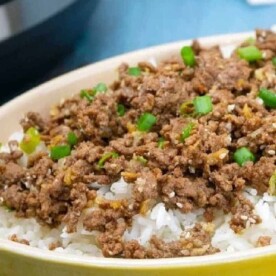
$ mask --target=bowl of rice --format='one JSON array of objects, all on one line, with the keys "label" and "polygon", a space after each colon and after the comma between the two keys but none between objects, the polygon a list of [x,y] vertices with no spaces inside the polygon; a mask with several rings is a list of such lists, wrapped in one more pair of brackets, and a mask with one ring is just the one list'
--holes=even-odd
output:
[{"label": "bowl of rice", "polygon": [[50,81],[14,99],[0,108],[1,140],[0,158],[0,275],[145,275],[213,275],[220,273],[226,275],[274,275],[274,260],[276,256],[276,69],[276,34],[265,29],[250,33],[225,35],[178,42],[145,49],[115,57],[77,70]]}]

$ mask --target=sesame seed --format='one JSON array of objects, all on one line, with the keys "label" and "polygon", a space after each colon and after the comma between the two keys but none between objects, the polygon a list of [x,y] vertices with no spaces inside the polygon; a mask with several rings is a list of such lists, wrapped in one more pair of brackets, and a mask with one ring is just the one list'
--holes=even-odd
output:
[{"label": "sesame seed", "polygon": [[272,123],[272,127],[275,128],[276,128],[276,123]]},{"label": "sesame seed", "polygon": [[173,198],[175,196],[175,192],[173,191],[169,194],[169,198]]},{"label": "sesame seed", "polygon": [[192,233],[188,232],[185,234],[185,238],[187,239],[190,238],[191,234]]},{"label": "sesame seed", "polygon": [[268,150],[267,153],[271,155],[275,155],[276,151],[275,153],[275,150]]},{"label": "sesame seed", "polygon": [[195,172],[195,168],[191,166],[189,166],[189,169],[190,173],[194,174]]},{"label": "sesame seed", "polygon": [[249,219],[250,223],[255,224],[256,222],[256,220],[250,217]]},{"label": "sesame seed", "polygon": [[261,105],[263,105],[264,102],[263,101],[261,98],[257,97],[256,100],[257,103]]},{"label": "sesame seed", "polygon": [[231,104],[227,106],[227,108],[228,112],[232,112],[235,108],[235,104]]},{"label": "sesame seed", "polygon": [[183,206],[183,204],[178,202],[177,204],[176,202],[177,207],[182,208]]},{"label": "sesame seed", "polygon": [[241,215],[240,218],[245,221],[246,220],[248,220],[248,217],[244,215]]},{"label": "sesame seed", "polygon": [[229,144],[232,142],[232,138],[231,135],[228,135],[225,140],[227,144],[228,142]]}]

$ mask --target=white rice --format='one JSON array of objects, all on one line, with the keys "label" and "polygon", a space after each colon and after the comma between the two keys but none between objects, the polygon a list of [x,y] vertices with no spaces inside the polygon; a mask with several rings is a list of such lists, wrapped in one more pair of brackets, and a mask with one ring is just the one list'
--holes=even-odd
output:
[{"label": "white rice", "polygon": [[[101,256],[101,251],[96,245],[95,241],[98,234],[98,231],[89,232],[83,229],[81,219],[78,225],[76,233],[70,234],[66,232],[66,227],[62,225],[56,229],[52,229],[38,224],[34,218],[24,219],[15,217],[14,213],[1,206],[0,211],[0,239],[8,239],[15,234],[18,239],[24,239],[29,241],[30,246],[42,249],[47,250],[52,243],[59,243],[60,246],[53,251],[79,255]],[[257,195],[257,190],[248,188],[244,194],[255,206],[255,212],[262,218],[262,223],[256,225],[249,222],[247,227],[242,234],[237,234],[229,227],[230,214],[225,215],[221,212],[217,212],[214,222],[215,230],[212,240],[212,245],[224,252],[236,252],[254,248],[259,237],[264,235],[272,237],[271,244],[276,244],[276,197],[265,194],[262,197]],[[179,239],[185,232],[193,227],[196,222],[203,222],[203,208],[190,213],[184,214],[177,210],[166,210],[164,203],[158,203],[145,215],[135,214],[131,228],[127,229],[124,234],[124,240],[127,241],[134,239],[138,240],[145,247],[153,234],[168,242]],[[109,186],[103,186],[97,192],[99,196],[112,200],[126,198],[130,197],[132,184],[128,184],[122,179]]]}]

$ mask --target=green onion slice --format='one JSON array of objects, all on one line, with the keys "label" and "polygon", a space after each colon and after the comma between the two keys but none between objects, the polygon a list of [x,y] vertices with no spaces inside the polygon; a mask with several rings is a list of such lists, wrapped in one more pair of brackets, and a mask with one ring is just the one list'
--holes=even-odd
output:
[{"label": "green onion slice", "polygon": [[143,164],[144,166],[147,162],[147,159],[146,159],[142,156],[137,156],[136,155],[135,160]]},{"label": "green onion slice", "polygon": [[272,58],[272,63],[276,68],[276,56]]},{"label": "green onion slice", "polygon": [[236,163],[237,163],[241,166],[242,166],[247,162],[252,161],[253,163],[256,159],[253,153],[246,147],[242,147],[238,149],[235,152],[233,157]]},{"label": "green onion slice", "polygon": [[186,141],[184,140],[189,137],[193,128],[195,125],[195,124],[191,122],[192,123],[190,123],[185,127],[183,129],[180,137],[180,141],[182,142]]},{"label": "green onion slice", "polygon": [[98,162],[98,166],[99,168],[103,168],[106,161],[111,158],[116,158],[120,155],[119,154],[113,151],[114,152],[108,152],[104,154],[103,155],[99,161]]},{"label": "green onion slice", "polygon": [[276,108],[276,93],[270,90],[263,88],[261,88],[259,92],[258,97],[260,97],[263,101],[265,106],[273,108]]},{"label": "green onion slice", "polygon": [[67,136],[67,141],[69,144],[69,145],[73,146],[77,144],[78,140],[77,136],[76,135],[74,132],[69,132]]},{"label": "green onion slice", "polygon": [[193,102],[196,115],[205,115],[211,112],[212,112],[213,109],[212,100],[210,96],[204,95],[206,96],[199,96],[194,99]]},{"label": "green onion slice", "polygon": [[71,147],[68,145],[57,145],[59,146],[55,146],[50,149],[50,157],[54,160],[58,160],[65,157],[70,155],[71,153]]},{"label": "green onion slice", "polygon": [[247,60],[248,62],[252,62],[257,61],[261,59],[262,59],[262,52],[255,46],[252,45],[250,46],[238,48],[237,52],[240,58],[243,59]]},{"label": "green onion slice", "polygon": [[187,101],[183,103],[182,103],[179,110],[180,114],[184,116],[188,115],[194,112],[194,106],[193,101]]},{"label": "green onion slice", "polygon": [[188,115],[194,112],[194,106],[193,101],[187,101],[183,103],[182,103],[179,109],[180,114],[184,116],[187,115]]},{"label": "green onion slice", "polygon": [[98,83],[93,89],[93,90],[95,94],[99,93],[103,93],[107,91],[108,88],[107,87],[105,83]]},{"label": "green onion slice", "polygon": [[105,83],[99,83],[92,89],[85,89],[81,90],[80,95],[81,98],[85,98],[88,102],[92,102],[93,101],[95,96],[99,93],[103,93],[107,91],[107,87]]},{"label": "green onion slice", "polygon": [[144,113],[139,117],[137,124],[137,127],[139,131],[147,132],[151,130],[152,127],[156,124],[157,120],[155,116],[150,113],[146,113],[148,112]]},{"label": "green onion slice", "polygon": [[117,113],[120,117],[124,116],[124,115],[126,111],[126,109],[124,105],[122,104],[118,104],[117,107]]},{"label": "green onion slice", "polygon": [[141,75],[142,73],[141,69],[138,67],[129,67],[128,69],[128,73],[129,75],[137,77]]},{"label": "green onion slice", "polygon": [[27,154],[30,154],[34,152],[36,148],[40,143],[40,135],[38,131],[38,130],[33,127],[30,127],[26,132],[23,139],[20,143],[19,146],[21,150]]},{"label": "green onion slice", "polygon": [[160,137],[158,140],[158,145],[157,143],[158,147],[158,148],[163,149],[164,147],[165,140],[164,137]]},{"label": "green onion slice", "polygon": [[181,52],[181,56],[184,63],[186,65],[190,67],[193,67],[195,64],[195,55],[193,50],[191,46],[184,46],[183,48],[182,46]]},{"label": "green onion slice", "polygon": [[81,89],[80,96],[83,100],[85,98],[88,102],[92,102],[94,98],[94,96],[90,94],[94,93],[92,92],[94,91],[90,90],[83,89],[82,91]]}]

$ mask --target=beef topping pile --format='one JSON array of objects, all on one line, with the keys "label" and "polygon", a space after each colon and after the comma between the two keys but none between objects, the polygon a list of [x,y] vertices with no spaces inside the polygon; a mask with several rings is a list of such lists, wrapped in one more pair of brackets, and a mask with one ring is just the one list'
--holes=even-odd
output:
[{"label": "beef topping pile", "polygon": [[[0,201],[2,205],[15,212],[18,217],[35,217],[41,224],[56,227],[64,222],[69,233],[77,231],[77,225],[81,220],[85,231],[100,231],[96,242],[106,257],[138,258],[156,258],[203,255],[218,252],[211,244],[214,214],[219,210],[231,215],[230,226],[237,234],[245,229],[248,219],[252,225],[262,221],[254,212],[254,206],[243,194],[246,187],[255,188],[260,195],[267,192],[274,195],[276,191],[276,35],[269,31],[257,30],[255,39],[248,39],[235,50],[229,58],[224,58],[218,46],[204,50],[196,40],[191,46],[183,47],[178,57],[163,62],[156,66],[148,62],[139,62],[135,68],[123,63],[118,69],[119,77],[110,87],[103,83],[87,89],[51,108],[49,116],[45,118],[38,113],[30,112],[20,121],[24,131],[24,138],[21,142],[9,141],[10,153],[0,152]],[[143,246],[136,240],[124,241],[123,234],[132,224],[132,218],[137,214],[145,214],[155,205],[162,201],[168,209],[177,209],[183,213],[192,212],[200,208],[204,209],[204,221],[197,224],[177,241],[165,242],[157,236],[152,236],[147,246]],[[103,185],[109,185],[121,178],[132,186],[132,193],[129,198],[118,200],[108,200],[97,195],[97,189]],[[270,244],[270,237],[261,237],[257,246]],[[22,165],[23,158],[28,165]]]}]

